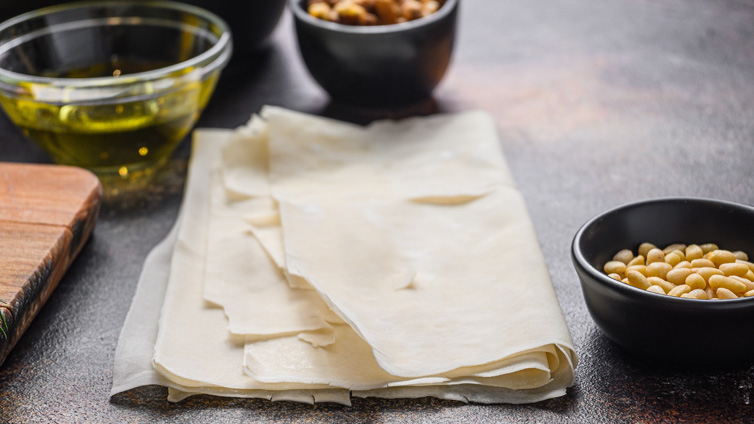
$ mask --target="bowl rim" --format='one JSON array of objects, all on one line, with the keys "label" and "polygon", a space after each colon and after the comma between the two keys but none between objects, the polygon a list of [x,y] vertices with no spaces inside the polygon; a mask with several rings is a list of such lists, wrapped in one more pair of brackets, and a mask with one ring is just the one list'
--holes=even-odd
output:
[{"label": "bowl rim", "polygon": [[328,21],[311,16],[303,7],[304,0],[290,0],[289,5],[297,21],[302,21],[317,27],[334,32],[357,34],[382,34],[397,33],[411,30],[417,28],[430,25],[445,18],[458,8],[459,0],[445,0],[442,6],[434,13],[428,16],[402,23],[382,25],[361,26],[357,25],[347,25]]},{"label": "bowl rim", "polygon": [[[218,16],[200,7],[172,1],[164,1],[106,0],[102,1],[94,0],[85,0],[46,7],[27,12],[0,23],[0,32],[4,31],[27,20],[63,11],[88,8],[93,6],[98,7],[105,7],[116,6],[120,7],[137,6],[181,11],[207,20],[221,29],[221,35],[214,45],[206,51],[185,61],[168,66],[148,71],[128,74],[118,78],[108,77],[82,78],[61,78],[37,76],[10,71],[0,67],[0,82],[16,86],[20,83],[35,83],[53,86],[80,87],[110,87],[157,80],[185,69],[191,68],[204,62],[212,63],[219,60],[221,65],[228,62],[232,45],[231,32],[226,22]],[[6,41],[11,43],[14,39]]]},{"label": "bowl rim", "polygon": [[[754,207],[740,203],[699,197],[663,197],[628,203],[609,209],[593,217],[580,227],[573,239],[571,246],[571,254],[575,266],[603,286],[627,296],[641,298],[641,301],[677,308],[687,308],[698,309],[702,305],[704,310],[726,310],[732,308],[746,306],[754,304],[754,297],[747,298],[729,299],[722,301],[714,301],[698,299],[690,299],[652,293],[615,280],[589,263],[584,256],[579,246],[587,230],[601,220],[609,216],[625,212],[627,210],[653,204],[664,203],[690,203],[724,206],[745,211],[754,217]],[[582,288],[585,284],[579,275]]]}]

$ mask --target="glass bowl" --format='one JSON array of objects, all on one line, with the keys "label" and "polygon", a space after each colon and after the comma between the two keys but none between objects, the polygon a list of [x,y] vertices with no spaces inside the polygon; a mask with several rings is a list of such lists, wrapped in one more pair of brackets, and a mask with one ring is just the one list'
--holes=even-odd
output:
[{"label": "glass bowl", "polygon": [[225,22],[213,14],[197,7],[169,2],[96,1],[73,3],[45,8],[24,14],[0,24],[0,104],[12,121],[29,138],[41,145],[56,163],[82,167],[94,171],[105,183],[108,178],[132,180],[147,176],[164,163],[193,126],[209,100],[221,71],[231,57],[232,45],[230,32]]}]

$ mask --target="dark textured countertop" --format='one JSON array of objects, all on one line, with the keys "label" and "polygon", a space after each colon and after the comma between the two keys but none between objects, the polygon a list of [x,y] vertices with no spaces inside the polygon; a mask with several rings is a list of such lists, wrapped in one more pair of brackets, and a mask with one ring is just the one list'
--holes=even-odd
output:
[{"label": "dark textured countertop", "polygon": [[[0,422],[314,422],[325,421],[352,422],[754,422],[754,363],[718,369],[657,365],[628,354],[601,335],[587,313],[569,254],[570,241],[581,224],[597,213],[626,202],[662,196],[701,196],[754,204],[754,0],[611,0],[556,0],[538,3],[513,0],[464,0],[457,50],[450,72],[436,93],[435,102],[410,111],[363,111],[332,104],[306,73],[296,50],[290,17],[285,17],[266,52],[235,62],[226,72],[199,126],[231,128],[242,124],[265,103],[359,122],[414,113],[484,109],[495,115],[508,162],[526,200],[580,358],[576,383],[564,397],[531,405],[473,405],[437,400],[355,400],[352,407],[194,397],[176,405],[166,402],[166,389],[150,387],[109,398],[114,350],[146,254],[167,233],[176,216],[181,199],[189,146],[185,142],[155,184],[139,195],[105,204],[94,235],[48,302],[0,370]],[[0,161],[48,162],[44,152],[22,138],[3,115],[0,119]],[[668,328],[693,323],[656,323]],[[702,358],[703,365],[715,364],[715,358]]]}]

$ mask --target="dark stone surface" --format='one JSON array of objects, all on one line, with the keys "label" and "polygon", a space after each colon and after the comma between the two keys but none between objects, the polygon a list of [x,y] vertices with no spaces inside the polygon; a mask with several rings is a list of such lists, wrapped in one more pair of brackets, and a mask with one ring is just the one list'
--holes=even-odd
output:
[{"label": "dark stone surface", "polygon": [[[754,363],[726,368],[712,357],[698,358],[698,366],[662,367],[628,354],[601,335],[588,315],[569,256],[569,242],[581,224],[597,213],[626,202],[661,196],[704,196],[754,205],[754,2],[750,0],[611,0],[555,0],[543,3],[509,0],[472,0],[461,4],[461,23],[455,60],[432,102],[402,111],[367,111],[331,104],[306,73],[296,50],[289,16],[284,19],[268,52],[240,62],[228,69],[199,126],[237,127],[265,103],[361,122],[381,117],[480,108],[496,116],[507,159],[528,206],[580,357],[576,384],[565,397],[531,405],[472,405],[434,400],[355,400],[352,408],[199,397],[169,405],[164,388],[148,387],[109,399],[112,360],[117,339],[146,253],[167,234],[178,210],[189,147],[184,143],[157,184],[139,196],[104,205],[95,233],[50,300],[0,370],[0,422],[395,422],[419,421],[428,422],[754,422]],[[0,161],[47,162],[44,152],[24,141],[2,116]],[[676,326],[694,324],[657,322],[671,333]]]}]

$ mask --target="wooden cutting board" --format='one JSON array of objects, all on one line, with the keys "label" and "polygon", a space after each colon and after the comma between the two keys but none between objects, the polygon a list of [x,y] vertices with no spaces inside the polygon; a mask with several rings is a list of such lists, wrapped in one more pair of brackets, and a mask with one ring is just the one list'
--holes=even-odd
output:
[{"label": "wooden cutting board", "polygon": [[0,163],[0,300],[0,329],[0,365],[44,304],[92,232],[98,214],[102,190],[98,179],[90,172],[82,169],[64,166]]}]

